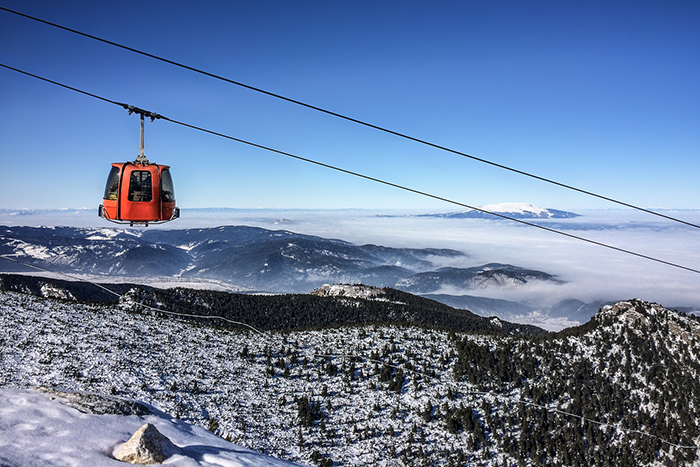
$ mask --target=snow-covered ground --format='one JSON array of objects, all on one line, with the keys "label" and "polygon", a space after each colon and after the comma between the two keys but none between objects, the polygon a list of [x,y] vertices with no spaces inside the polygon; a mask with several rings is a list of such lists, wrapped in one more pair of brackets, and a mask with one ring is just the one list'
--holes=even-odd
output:
[{"label": "snow-covered ground", "polygon": [[311,292],[313,294],[321,296],[337,296],[370,299],[375,298],[376,296],[384,293],[384,289],[376,287],[362,285],[340,284],[323,284],[323,286],[318,289]]},{"label": "snow-covered ground", "polygon": [[[455,383],[452,373],[454,346],[446,332],[412,328],[399,329],[369,326],[289,333],[254,333],[243,331],[225,331],[128,311],[124,309],[71,303],[0,291],[0,368],[0,387],[23,389],[36,385],[122,396],[143,401],[184,421],[206,428],[215,420],[217,434],[247,448],[295,462],[311,463],[314,450],[347,465],[387,465],[386,457],[391,445],[409,446],[410,426],[423,426],[424,436],[435,441],[425,446],[426,451],[443,448],[444,426],[436,421],[426,425],[421,415],[427,401],[436,394],[446,394]],[[379,382],[377,364],[368,358],[375,353],[397,364],[407,354],[416,355],[411,363],[433,376],[407,379],[403,386],[412,388],[399,394],[386,390],[386,383]],[[300,425],[297,399],[305,397],[320,404],[325,428]],[[451,443],[460,443],[461,435],[450,435]],[[395,436],[385,436],[390,426],[397,431]],[[356,368],[351,379],[347,376],[351,365]]]},{"label": "snow-covered ground", "polygon": [[[539,371],[536,356],[558,349],[553,359],[540,359],[542,374],[525,384],[536,390],[554,387],[545,376],[557,370],[556,381],[572,375],[559,367],[573,361],[597,368],[618,403],[638,405],[644,400],[649,413],[659,413],[662,396],[679,385],[697,381],[697,341],[700,337],[700,325],[657,306],[647,316],[663,316],[669,328],[656,325],[655,332],[627,326],[641,313],[631,303],[614,323],[580,336],[538,341],[483,335],[455,336],[446,331],[411,327],[369,326],[286,332],[257,333],[204,326],[131,311],[125,307],[89,305],[0,291],[0,465],[13,467],[37,465],[118,465],[109,456],[144,423],[151,422],[183,450],[169,461],[185,466],[209,465],[216,466],[277,465],[276,461],[236,446],[290,461],[326,465],[366,466],[421,465],[477,465],[488,467],[518,464],[505,440],[552,440],[551,433],[537,435],[516,419],[532,412],[532,423],[542,419],[527,400],[524,386],[515,391],[491,382],[482,387],[475,376],[497,368],[476,362],[470,377],[455,376],[458,341],[464,338],[478,347],[506,350],[507,360],[533,364],[531,372]],[[150,416],[87,415],[73,410],[41,393],[27,390],[35,385],[141,400],[159,410]],[[627,435],[634,434],[634,446],[649,446],[641,431],[628,430],[615,414],[596,411],[590,413],[602,421],[585,424],[587,431],[602,426],[611,433],[612,444],[630,446]],[[477,430],[450,430],[446,419],[464,406],[488,433],[488,443],[475,442]],[[676,368],[673,377],[653,380],[664,387],[655,392],[649,384],[652,366]],[[626,355],[628,334],[657,351]],[[695,406],[697,390],[689,389],[688,403],[674,409],[695,424],[697,417],[685,409]],[[642,465],[666,465],[668,450],[658,450],[659,459],[644,461]],[[550,408],[566,408],[573,400],[568,392]],[[682,441],[685,450],[700,444],[695,438]],[[624,374],[622,361],[638,371],[632,376]],[[662,435],[676,441],[678,433]],[[636,380],[633,397],[626,398]],[[592,453],[604,447],[602,443],[592,448]],[[662,366],[656,354],[667,360]],[[570,418],[578,425],[581,417]]]},{"label": "snow-covered ground", "polygon": [[180,448],[180,452],[169,457],[162,463],[174,466],[241,467],[248,466],[275,467],[290,466],[294,464],[269,457],[226,441],[203,428],[191,425],[154,409],[153,414],[141,416],[136,415],[88,414],[66,405],[63,398],[30,389],[17,389],[1,388],[0,393],[0,463],[3,467],[52,466],[96,467],[121,466],[127,465],[113,457],[137,429],[146,423],[151,423],[164,435]]},{"label": "snow-covered ground", "polygon": [[537,207],[529,203],[517,202],[511,202],[509,203],[503,203],[480,206],[480,209],[492,212],[517,213],[522,214],[527,213],[540,214],[547,213],[547,208]]}]

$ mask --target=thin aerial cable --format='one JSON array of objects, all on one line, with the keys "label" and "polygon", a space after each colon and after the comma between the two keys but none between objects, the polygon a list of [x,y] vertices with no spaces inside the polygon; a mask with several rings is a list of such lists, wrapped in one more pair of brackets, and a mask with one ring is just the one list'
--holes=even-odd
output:
[{"label": "thin aerial cable", "polygon": [[700,274],[700,270],[695,269],[618,247],[537,224],[501,214],[450,199],[370,176],[293,154],[217,132],[161,116],[163,120],[234,141],[319,166],[364,179],[395,188],[458,206],[477,211],[521,224],[595,245],[678,268]]},{"label": "thin aerial cable", "polygon": [[505,170],[535,179],[600,199],[693,227],[700,229],[700,225],[696,224],[632,204],[586,190],[531,173],[475,156],[412,136],[361,120],[300,101],[215,74],[121,44],[48,21],[0,6],[0,10],[2,10],[104,43],[157,60],[235,85],[323,113],[348,121],[434,148],[490,165]]},{"label": "thin aerial cable", "polygon": [[[244,144],[298,160],[388,186],[483,213],[531,227],[612,250],[699,274],[700,270],[625,249],[608,244],[515,218],[474,206],[395,183],[314,160],[228,135],[201,127],[176,120],[155,113],[147,112],[160,119],[189,128]],[[133,106],[115,101],[62,84],[0,63],[1,66],[44,81],[117,105],[128,110],[137,108]]]}]

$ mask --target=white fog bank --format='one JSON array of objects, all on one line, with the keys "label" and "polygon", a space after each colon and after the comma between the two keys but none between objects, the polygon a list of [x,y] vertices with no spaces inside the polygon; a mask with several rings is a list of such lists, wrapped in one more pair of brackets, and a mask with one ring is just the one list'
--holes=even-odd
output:
[{"label": "white fog bank", "polygon": [[[493,262],[510,264],[543,271],[554,275],[565,284],[559,285],[535,282],[522,287],[469,290],[441,290],[440,293],[477,295],[536,304],[551,305],[563,299],[573,298],[587,302],[597,300],[618,300],[636,298],[657,302],[670,307],[700,307],[700,274],[608,249],[505,220],[453,219],[414,216],[425,212],[349,210],[289,210],[183,209],[182,218],[168,224],[148,228],[186,229],[227,225],[247,225],[340,239],[357,244],[370,243],[393,247],[432,248],[450,248],[465,252],[465,257],[445,261],[437,266],[468,267]],[[536,219],[532,222],[571,234],[700,270],[700,230],[640,212],[628,210],[577,211],[582,216],[569,219]],[[97,218],[94,210],[36,211],[0,210],[0,225],[120,227]],[[700,224],[700,211],[665,211],[669,215]]]}]

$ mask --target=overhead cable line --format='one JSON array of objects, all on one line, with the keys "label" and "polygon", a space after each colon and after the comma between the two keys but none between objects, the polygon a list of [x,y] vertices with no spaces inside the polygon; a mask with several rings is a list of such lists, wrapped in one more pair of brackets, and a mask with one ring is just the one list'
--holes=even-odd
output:
[{"label": "overhead cable line", "polygon": [[356,172],[286,152],[217,132],[165,117],[160,117],[173,123],[255,147],[323,167],[385,185],[458,206],[488,214],[507,220],[574,239],[635,256],[700,274],[700,270],[684,266],[632,251],[565,232],[487,210],[450,199],[367,175]]},{"label": "overhead cable line", "polygon": [[126,50],[216,79],[276,98],[323,113],[399,137],[480,162],[554,185],[643,212],[700,229],[700,225],[632,204],[563,183],[544,177],[472,155],[396,131],[358,119],[262,89],[237,81],[194,67],[150,53],[61,25],[0,6],[0,10],[2,10],[70,32]]},{"label": "overhead cable line", "polygon": [[[160,119],[189,128],[244,144],[329,169],[423,196],[487,214],[524,225],[598,246],[652,261],[699,274],[700,270],[625,249],[548,227],[473,206],[447,198],[367,175],[283,151],[194,125],[150,112],[148,113],[156,116]],[[146,112],[133,106],[108,99],[28,72],[0,63],[0,66],[97,99],[114,104],[131,111],[136,109]]]}]

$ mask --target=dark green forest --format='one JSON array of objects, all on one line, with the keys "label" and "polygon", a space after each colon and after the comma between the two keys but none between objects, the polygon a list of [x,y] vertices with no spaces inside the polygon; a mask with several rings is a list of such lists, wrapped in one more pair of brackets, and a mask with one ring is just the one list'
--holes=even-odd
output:
[{"label": "dark green forest", "polygon": [[[219,316],[249,325],[260,330],[286,330],[315,329],[338,326],[376,324],[415,325],[464,332],[480,332],[498,334],[510,334],[537,335],[546,332],[534,326],[501,322],[498,326],[488,319],[464,310],[456,309],[435,301],[390,288],[385,289],[381,300],[368,300],[345,297],[322,297],[306,294],[260,295],[180,288],[170,289],[160,289],[132,284],[100,284],[117,294],[112,294],[90,283],[68,281],[19,275],[0,274],[0,290],[17,291],[42,296],[42,286],[48,284],[59,290],[64,290],[79,302],[115,304],[119,301],[118,295],[124,295],[134,305],[133,310],[149,311],[145,308],[137,307],[139,303],[171,312],[209,316]],[[225,322],[187,317],[192,321],[223,326]]]}]

